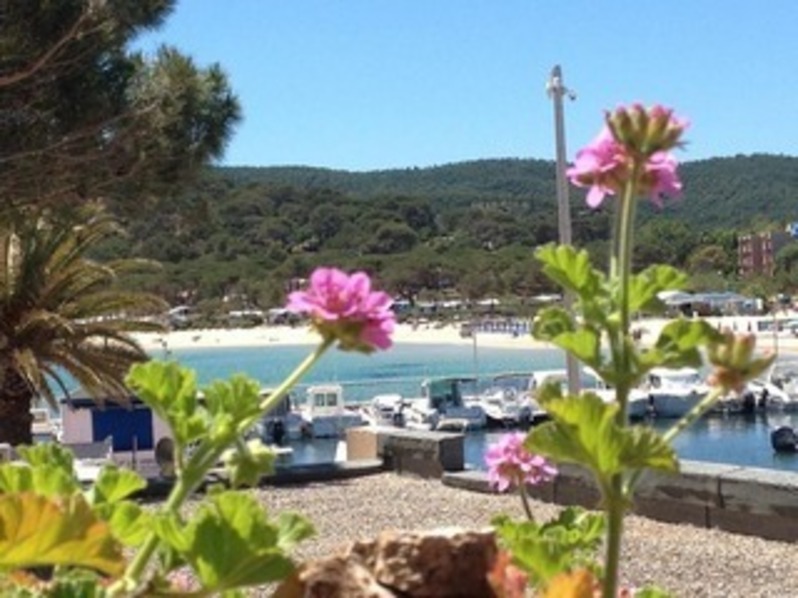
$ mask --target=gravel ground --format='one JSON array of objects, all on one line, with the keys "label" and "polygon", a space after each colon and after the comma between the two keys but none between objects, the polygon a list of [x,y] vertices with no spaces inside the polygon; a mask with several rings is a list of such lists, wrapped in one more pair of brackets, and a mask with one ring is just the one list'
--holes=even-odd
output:
[{"label": "gravel ground", "polygon": [[[299,546],[296,556],[299,560],[328,556],[351,541],[375,536],[379,531],[388,529],[419,530],[453,526],[474,528],[488,525],[493,515],[502,512],[521,518],[523,513],[517,496],[481,494],[447,487],[438,481],[413,479],[386,473],[349,480],[289,487],[268,488],[257,491],[258,498],[270,512],[295,511],[306,515],[316,527],[317,535]],[[637,586],[654,583],[670,591],[676,596],[704,597],[778,597],[795,595],[798,587],[798,546],[685,525],[666,524],[630,515],[626,521],[622,573],[625,583]],[[534,501],[533,508],[537,521],[556,515],[556,506]]]}]

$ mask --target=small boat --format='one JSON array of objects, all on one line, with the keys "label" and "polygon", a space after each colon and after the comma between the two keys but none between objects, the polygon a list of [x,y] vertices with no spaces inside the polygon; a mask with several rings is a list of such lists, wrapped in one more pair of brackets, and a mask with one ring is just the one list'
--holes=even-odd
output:
[{"label": "small boat", "polygon": [[[292,395],[286,395],[278,404],[257,423],[253,431],[266,445],[282,446],[285,441],[297,440],[310,435],[310,428],[299,411],[295,409],[295,402]],[[269,388],[263,388],[259,394],[262,399],[267,398],[274,390]]]},{"label": "small boat", "polygon": [[480,406],[485,412],[488,428],[527,427],[546,416],[545,412],[533,398],[535,379],[533,373],[502,373],[493,377],[488,388],[483,392],[476,396],[464,399],[466,405]]},{"label": "small boat", "polygon": [[762,377],[749,383],[749,387],[754,393],[764,409],[779,411],[798,411],[798,359],[779,359],[772,364]]},{"label": "small boat", "polygon": [[348,409],[344,402],[343,387],[339,384],[311,385],[307,390],[306,400],[304,404],[300,405],[298,411],[304,422],[308,427],[305,432],[307,436],[315,438],[332,438],[341,437],[348,428],[364,425],[367,423],[361,412],[354,409]]},{"label": "small boat", "polygon": [[459,377],[443,377],[445,378],[429,379],[422,382],[422,394],[420,398],[407,399],[403,401],[402,412],[404,416],[404,425],[409,428],[432,430],[455,430],[459,431],[483,429],[488,421],[484,409],[478,405],[466,404],[464,396],[464,386],[475,385],[477,381],[473,378]]},{"label": "small boat", "polygon": [[795,453],[798,449],[798,436],[792,427],[788,426],[782,426],[771,431],[771,444],[774,450],[774,451],[782,453]]},{"label": "small boat", "polygon": [[749,381],[741,392],[731,394],[720,399],[713,410],[717,412],[732,414],[751,414],[763,412],[787,412],[798,411],[798,360],[792,359],[780,359],[773,364],[763,375],[756,379]]},{"label": "small boat", "polygon": [[405,422],[404,409],[404,399],[400,394],[393,393],[389,394],[382,394],[374,396],[368,404],[363,407],[363,413],[369,424],[377,426],[385,426],[404,427]]},{"label": "small boat", "polygon": [[685,415],[705,397],[709,390],[699,371],[695,368],[687,367],[673,369],[658,367],[649,371],[640,389],[650,396],[652,410],[656,417],[667,418],[679,418]]}]

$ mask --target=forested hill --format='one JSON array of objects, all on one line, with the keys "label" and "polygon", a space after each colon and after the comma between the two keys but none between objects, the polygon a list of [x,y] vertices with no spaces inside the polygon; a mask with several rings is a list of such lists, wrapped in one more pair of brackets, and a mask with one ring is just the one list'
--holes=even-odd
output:
[{"label": "forested hill", "polygon": [[[165,267],[160,273],[135,283],[178,302],[188,293],[192,300],[238,296],[262,306],[280,304],[288,279],[305,276],[317,264],[336,264],[347,269],[364,268],[379,275],[381,283],[393,293],[409,297],[451,288],[465,297],[519,295],[551,292],[533,255],[532,248],[558,239],[554,163],[545,161],[503,159],[466,162],[428,168],[356,173],[310,168],[213,168],[189,188],[174,196],[163,197],[151,210],[117,208],[130,235],[103,247],[101,258],[137,256],[159,260]],[[785,223],[798,220],[798,158],[760,155],[697,161],[682,166],[685,194],[681,202],[669,202],[661,212],[645,201],[640,209],[634,265],[666,263],[695,272],[722,273],[727,279],[706,282],[710,289],[733,279],[737,268],[737,233],[784,228]],[[584,189],[575,189],[571,193],[573,242],[587,249],[598,263],[606,263],[613,211],[587,209]]]},{"label": "forested hill", "polygon": [[487,198],[537,200],[552,197],[555,191],[553,162],[540,160],[502,159],[486,159],[429,167],[357,172],[307,167],[226,167],[218,169],[223,176],[238,183],[254,183],[289,186],[304,189],[330,189],[362,197],[370,197],[392,195],[410,196],[434,200],[450,200],[479,201]]},{"label": "forested hill", "polygon": [[[455,202],[522,200],[531,204],[531,211],[543,210],[555,198],[555,169],[552,161],[516,159],[489,159],[463,162],[424,168],[412,168],[363,172],[352,172],[309,167],[220,167],[213,170],[234,184],[261,184],[271,186],[288,186],[303,189],[329,189],[361,197],[406,196]],[[767,222],[798,219],[798,157],[758,154],[687,162],[680,166],[685,189],[682,201],[672,203],[665,211],[664,216],[684,221],[701,228],[746,228],[757,222]],[[576,204],[583,198],[579,191],[572,191],[572,201]],[[644,207],[642,218],[646,218],[656,212]]]}]

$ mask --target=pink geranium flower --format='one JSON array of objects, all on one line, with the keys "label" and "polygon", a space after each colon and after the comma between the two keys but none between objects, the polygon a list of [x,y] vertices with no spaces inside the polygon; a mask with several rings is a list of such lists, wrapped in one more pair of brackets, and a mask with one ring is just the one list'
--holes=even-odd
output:
[{"label": "pink geranium flower", "polygon": [[645,165],[645,173],[641,180],[641,193],[648,195],[649,199],[659,207],[662,208],[662,196],[675,197],[681,196],[682,184],[677,173],[678,164],[671,154],[664,152],[657,152],[650,157]]},{"label": "pink geranium flower", "polygon": [[536,485],[553,479],[558,470],[542,456],[533,454],[525,449],[524,444],[526,436],[522,431],[503,435],[498,442],[491,445],[486,452],[485,461],[488,468],[489,484],[501,493],[512,487],[524,484]]},{"label": "pink geranium flower", "polygon": [[605,126],[593,142],[578,152],[573,166],[566,172],[573,185],[589,188],[587,203],[592,208],[599,207],[607,195],[615,195],[629,183],[637,166],[638,175],[634,182],[640,195],[648,196],[657,206],[662,207],[662,197],[676,197],[681,193],[682,185],[677,172],[678,163],[667,150],[681,145],[680,136],[689,123],[673,115],[672,110],[656,105],[647,110],[637,103],[628,108],[621,107],[607,115]]},{"label": "pink geranium flower", "polygon": [[393,332],[395,324],[395,315],[391,309],[392,299],[387,293],[372,290],[370,277],[364,272],[356,272],[350,275],[338,269],[321,267],[312,272],[308,289],[291,293],[286,308],[293,313],[306,314],[310,317],[314,327],[327,339],[337,339],[341,349],[370,352],[376,349],[388,349],[392,343],[390,336]]},{"label": "pink geranium flower", "polygon": [[586,201],[591,208],[598,208],[606,195],[613,195],[624,185],[627,168],[628,157],[623,148],[614,138],[608,127],[604,127],[594,141],[577,153],[575,163],[566,173],[574,185],[581,187],[590,187]]}]

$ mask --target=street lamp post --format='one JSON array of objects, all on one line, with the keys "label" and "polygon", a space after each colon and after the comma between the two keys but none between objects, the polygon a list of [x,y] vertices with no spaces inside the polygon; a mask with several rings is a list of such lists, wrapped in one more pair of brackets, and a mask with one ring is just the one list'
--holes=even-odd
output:
[{"label": "street lamp post", "polygon": [[[572,244],[572,235],[570,209],[568,193],[568,182],[566,176],[566,154],[564,122],[563,97],[567,95],[569,99],[573,100],[577,97],[574,92],[565,87],[560,66],[554,65],[546,87],[547,92],[554,105],[555,142],[556,148],[556,171],[558,214],[559,240],[561,244]],[[580,389],[579,372],[576,357],[566,352],[566,362],[569,394],[577,394]],[[563,297],[565,308],[570,310],[573,300],[571,293],[565,292]]]}]

